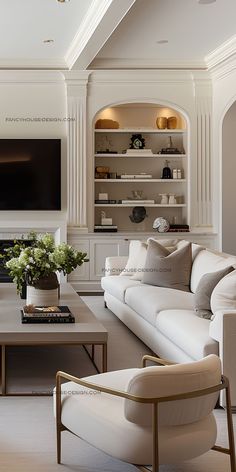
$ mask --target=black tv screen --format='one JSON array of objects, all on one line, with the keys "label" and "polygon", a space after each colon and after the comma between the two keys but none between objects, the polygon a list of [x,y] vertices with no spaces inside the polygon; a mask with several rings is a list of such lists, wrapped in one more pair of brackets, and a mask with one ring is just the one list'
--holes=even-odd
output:
[{"label": "black tv screen", "polygon": [[0,210],[61,210],[61,139],[0,139]]}]

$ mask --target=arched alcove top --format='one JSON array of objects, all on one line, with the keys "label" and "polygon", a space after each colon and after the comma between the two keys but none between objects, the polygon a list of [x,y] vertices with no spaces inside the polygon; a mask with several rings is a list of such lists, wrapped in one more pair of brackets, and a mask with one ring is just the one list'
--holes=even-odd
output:
[{"label": "arched alcove top", "polygon": [[130,103],[115,104],[99,111],[96,115],[94,120],[94,124],[99,119],[110,119],[118,122],[120,128],[157,128],[156,121],[157,117],[164,117],[168,118],[172,116],[175,116],[177,120],[176,128],[181,129],[186,129],[186,121],[184,117],[180,112],[173,108],[166,106],[162,104],[141,102],[140,103],[136,102]]}]

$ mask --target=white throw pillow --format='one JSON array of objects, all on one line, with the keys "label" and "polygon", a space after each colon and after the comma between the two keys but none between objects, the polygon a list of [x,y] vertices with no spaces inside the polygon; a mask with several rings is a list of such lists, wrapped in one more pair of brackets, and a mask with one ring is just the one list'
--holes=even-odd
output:
[{"label": "white throw pillow", "polygon": [[213,291],[211,297],[211,309],[214,315],[218,310],[232,309],[235,310],[236,308],[236,269],[229,274],[224,277],[216,286]]},{"label": "white throw pillow", "polygon": [[141,280],[142,276],[142,269],[144,268],[146,260],[147,244],[146,242],[137,240],[133,240],[130,242],[129,249],[129,257],[126,265],[124,269],[121,273],[120,275],[123,276],[128,276],[133,278],[136,280]]},{"label": "white throw pillow", "polygon": [[197,253],[192,266],[191,283],[190,287],[192,292],[195,293],[200,280],[204,274],[218,271],[230,266],[235,267],[236,261],[236,256],[227,255],[220,253],[214,252],[211,250],[206,249]]}]

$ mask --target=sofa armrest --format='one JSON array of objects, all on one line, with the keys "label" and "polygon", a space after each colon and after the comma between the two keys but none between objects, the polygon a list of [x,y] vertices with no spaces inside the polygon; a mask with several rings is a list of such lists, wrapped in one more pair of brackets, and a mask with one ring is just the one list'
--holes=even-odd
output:
[{"label": "sofa armrest", "polygon": [[223,310],[225,311],[220,310],[216,312],[214,317],[210,324],[209,331],[209,336],[219,342],[223,342],[225,333],[224,332],[225,328],[229,326],[229,323],[236,335],[236,310],[232,310],[228,309],[229,310]]},{"label": "sofa armrest", "polygon": [[119,275],[124,269],[128,260],[128,256],[114,256],[112,257],[107,257],[105,261],[105,271],[104,276]]},{"label": "sofa armrest", "polygon": [[[209,334],[212,338],[219,342],[219,355],[221,359],[222,364],[222,368],[224,375],[228,377],[230,383],[231,399],[232,403],[233,411],[236,411],[236,371],[235,367],[236,351],[236,310],[229,309],[222,311],[217,311],[214,318],[210,323]],[[220,402],[222,406],[225,406],[225,401],[224,394],[221,394],[221,400]]]}]

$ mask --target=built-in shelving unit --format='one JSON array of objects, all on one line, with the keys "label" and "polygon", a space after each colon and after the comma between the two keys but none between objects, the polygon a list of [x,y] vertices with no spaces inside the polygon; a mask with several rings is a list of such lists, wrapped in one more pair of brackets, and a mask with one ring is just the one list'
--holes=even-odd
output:
[{"label": "built-in shelving unit", "polygon": [[[105,213],[107,218],[112,218],[112,223],[118,227],[118,231],[152,231],[153,222],[159,215],[168,219],[170,223],[185,224],[189,222],[189,171],[188,132],[184,118],[174,110],[169,109],[169,116],[177,116],[177,129],[157,129],[154,117],[163,116],[162,107],[149,104],[143,105],[139,108],[138,104],[129,104],[113,107],[109,109],[110,116],[118,121],[120,126],[118,129],[94,129],[94,202],[94,224],[99,225],[101,221],[101,213]],[[130,218],[134,206],[142,206],[148,209],[146,218],[139,224],[133,223]],[[166,159],[171,170],[176,169],[181,169],[181,178],[162,179],[162,172]],[[131,144],[131,137],[136,134],[140,134],[145,141],[144,149],[132,150],[132,155],[129,151]],[[161,204],[162,194],[175,195],[176,204]],[[108,199],[113,201],[109,203],[98,202],[100,194],[108,194]],[[96,171],[97,168],[109,168],[105,178]],[[136,192],[142,193],[141,203],[137,198],[134,204],[132,196]],[[95,119],[105,118],[106,109],[102,111]],[[165,153],[169,147],[176,148],[178,152]],[[152,178],[142,178],[142,174],[148,174]],[[122,203],[122,200],[128,200],[132,199],[132,203]],[[154,201],[154,203],[145,203],[145,199]],[[127,175],[127,178],[121,178],[121,175]],[[135,175],[135,178],[129,178],[129,175]]]}]

